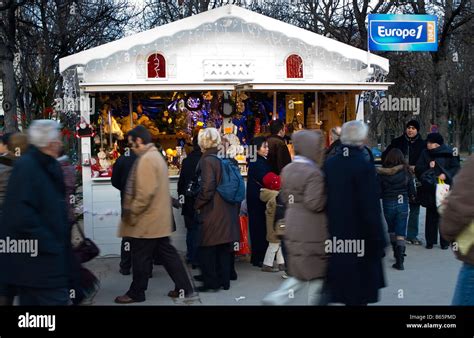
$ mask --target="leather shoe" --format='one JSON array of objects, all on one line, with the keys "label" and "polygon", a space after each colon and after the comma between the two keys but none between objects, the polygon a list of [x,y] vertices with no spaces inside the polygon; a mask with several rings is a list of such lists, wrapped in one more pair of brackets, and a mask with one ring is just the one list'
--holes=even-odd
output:
[{"label": "leather shoe", "polygon": [[119,296],[115,298],[115,303],[122,304],[128,304],[142,302],[146,301],[144,300],[137,300],[133,299],[127,295],[125,294],[126,295]]},{"label": "leather shoe", "polygon": [[220,290],[218,289],[210,288],[206,286],[201,286],[196,289],[199,292],[216,292]]},{"label": "leather shoe", "polygon": [[125,275],[129,275],[131,274],[129,269],[120,269],[120,274]]}]

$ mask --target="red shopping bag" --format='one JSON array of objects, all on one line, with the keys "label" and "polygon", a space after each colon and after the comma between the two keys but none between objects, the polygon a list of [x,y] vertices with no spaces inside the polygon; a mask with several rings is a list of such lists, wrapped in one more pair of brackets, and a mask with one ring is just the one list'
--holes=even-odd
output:
[{"label": "red shopping bag", "polygon": [[251,253],[249,242],[248,229],[248,217],[246,216],[240,216],[240,239],[238,251],[236,251],[236,255],[247,255]]}]

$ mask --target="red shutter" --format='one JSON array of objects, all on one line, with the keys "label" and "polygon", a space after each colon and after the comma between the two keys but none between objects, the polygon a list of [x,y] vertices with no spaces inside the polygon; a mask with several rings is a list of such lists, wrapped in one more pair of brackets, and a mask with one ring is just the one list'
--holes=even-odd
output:
[{"label": "red shutter", "polygon": [[148,78],[165,78],[166,76],[166,62],[164,58],[161,54],[156,53],[151,55],[148,58]]},{"label": "red shutter", "polygon": [[286,63],[287,74],[287,78],[303,78],[303,62],[301,57],[295,54],[292,54],[287,58]]}]

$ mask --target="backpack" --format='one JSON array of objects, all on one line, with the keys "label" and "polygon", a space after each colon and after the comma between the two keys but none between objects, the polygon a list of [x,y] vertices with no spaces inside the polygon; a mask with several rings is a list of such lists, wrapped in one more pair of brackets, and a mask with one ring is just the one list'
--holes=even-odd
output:
[{"label": "backpack", "polygon": [[227,202],[231,204],[240,204],[245,198],[245,183],[241,174],[238,166],[233,163],[230,159],[226,158],[221,158],[213,154],[212,156],[216,157],[221,162],[222,175],[221,180],[217,186],[217,190],[221,197]]}]

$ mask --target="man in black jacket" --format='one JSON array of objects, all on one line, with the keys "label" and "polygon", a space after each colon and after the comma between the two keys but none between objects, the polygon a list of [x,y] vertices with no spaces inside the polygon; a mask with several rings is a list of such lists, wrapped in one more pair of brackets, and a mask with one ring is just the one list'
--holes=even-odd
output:
[{"label": "man in black jacket", "polygon": [[197,134],[193,138],[193,151],[183,160],[180,175],[178,182],[178,190],[179,200],[184,202],[182,206],[182,213],[187,231],[186,239],[187,251],[187,261],[194,266],[198,266],[197,259],[197,250],[198,246],[197,244],[198,224],[195,220],[195,214],[194,205],[195,199],[191,197],[186,196],[186,190],[189,184],[196,175],[196,168],[201,158],[202,153],[197,141],[198,139]]},{"label": "man in black jacket", "polygon": [[20,305],[70,305],[70,291],[73,284],[73,274],[77,263],[74,259],[71,242],[71,229],[68,219],[65,189],[61,167],[57,159],[61,146],[60,136],[57,122],[49,120],[36,120],[30,126],[28,134],[31,145],[27,152],[16,161],[9,180],[3,210],[3,217],[0,221],[0,241],[22,243],[22,251],[18,252],[10,245],[11,252],[0,252],[0,284],[8,285],[15,288],[19,297]]},{"label": "man in black jacket", "polygon": [[[121,199],[121,206],[123,206],[124,194],[125,189],[128,177],[131,170],[137,158],[136,154],[130,149],[126,149],[126,153],[120,156],[115,163],[113,167],[111,182],[114,187],[120,191]],[[131,263],[130,240],[126,237],[122,239],[121,246],[121,250],[120,273],[123,275],[130,275]]]},{"label": "man in black jacket", "polygon": [[[396,148],[400,149],[406,158],[411,170],[412,174],[414,174],[414,169],[422,153],[426,146],[426,144],[419,133],[420,126],[417,120],[412,120],[407,123],[405,132],[402,136],[395,138],[382,154],[382,163],[385,159],[385,158],[391,149]],[[418,234],[419,221],[420,205],[416,200],[410,200],[410,211],[407,230],[407,242],[413,244],[420,245],[421,241],[417,238]]]}]

